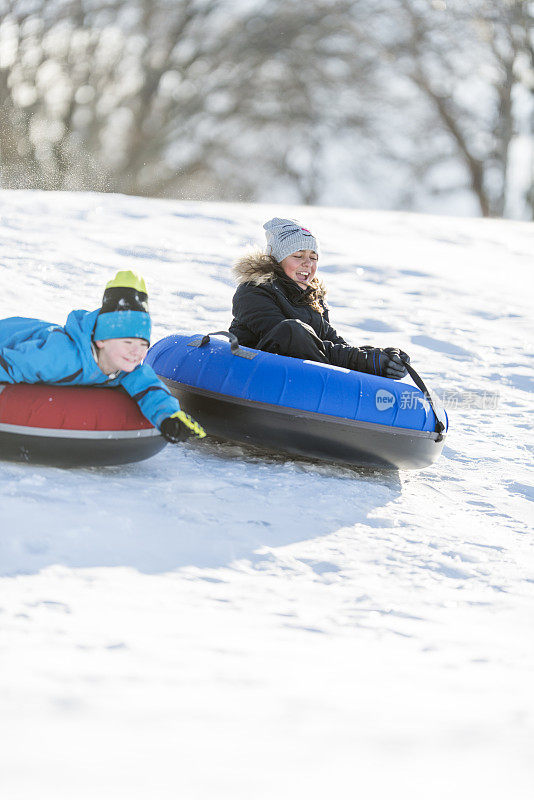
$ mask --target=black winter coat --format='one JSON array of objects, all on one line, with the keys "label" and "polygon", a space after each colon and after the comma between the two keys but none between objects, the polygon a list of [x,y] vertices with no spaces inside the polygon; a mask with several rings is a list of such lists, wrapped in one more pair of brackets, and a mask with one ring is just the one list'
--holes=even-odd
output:
[{"label": "black winter coat", "polygon": [[[324,354],[330,364],[354,370],[398,379],[407,373],[400,361],[400,351],[396,350],[397,356],[392,355],[393,348],[384,350],[368,346],[354,347],[348,345],[329,323],[328,311],[323,302],[324,291],[316,284],[314,288],[301,289],[298,284],[286,276],[272,257],[259,253],[244,257],[235,266],[234,270],[239,282],[233,301],[233,319],[230,329],[241,345],[256,348],[261,339],[272,331],[277,325],[285,320],[299,320],[311,327],[322,342]],[[315,303],[322,307],[321,312],[311,305],[312,296],[319,296]],[[397,358],[398,366],[394,363],[393,358]],[[408,358],[403,352],[402,357]]]},{"label": "black winter coat", "polygon": [[333,365],[347,367],[354,351],[329,323],[328,311],[323,305],[323,311],[319,312],[309,304],[310,289],[301,289],[296,282],[284,276],[275,275],[258,285],[251,281],[241,283],[234,294],[232,308],[234,318],[229,329],[243,346],[255,348],[262,337],[268,333],[281,321],[289,319],[297,319],[311,326],[323,343],[328,362]]}]

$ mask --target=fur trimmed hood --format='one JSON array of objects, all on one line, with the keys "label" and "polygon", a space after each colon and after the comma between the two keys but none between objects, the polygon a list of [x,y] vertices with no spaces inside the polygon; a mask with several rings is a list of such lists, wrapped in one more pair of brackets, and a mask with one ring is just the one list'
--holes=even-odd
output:
[{"label": "fur trimmed hood", "polygon": [[257,251],[246,255],[238,260],[233,267],[233,272],[238,284],[249,283],[259,286],[280,276],[280,269],[278,263],[273,257],[264,253]]},{"label": "fur trimmed hood", "polygon": [[233,273],[238,285],[250,283],[256,286],[260,286],[277,279],[289,288],[294,288],[302,293],[302,298],[314,307],[318,302],[324,308],[324,298],[326,294],[326,287],[316,276],[306,290],[301,290],[296,283],[286,276],[277,261],[270,255],[258,251],[246,255],[238,260],[233,267]]}]

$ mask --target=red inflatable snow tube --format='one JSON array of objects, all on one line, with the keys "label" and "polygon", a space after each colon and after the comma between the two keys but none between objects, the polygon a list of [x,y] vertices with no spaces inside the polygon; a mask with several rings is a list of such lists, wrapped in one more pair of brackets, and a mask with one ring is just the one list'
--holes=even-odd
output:
[{"label": "red inflatable snow tube", "polygon": [[166,441],[143,415],[135,402],[122,389],[93,387],[68,387],[38,384],[0,384],[0,458],[59,466],[94,466],[120,464],[143,460],[155,454],[165,446]]}]

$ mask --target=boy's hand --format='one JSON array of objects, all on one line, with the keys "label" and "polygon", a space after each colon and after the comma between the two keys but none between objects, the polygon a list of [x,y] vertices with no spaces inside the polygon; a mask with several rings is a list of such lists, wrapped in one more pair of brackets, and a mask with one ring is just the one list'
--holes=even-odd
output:
[{"label": "boy's hand", "polygon": [[191,437],[201,439],[206,436],[204,429],[186,413],[180,410],[169,417],[165,418],[162,423],[160,429],[162,435],[168,442],[175,443],[181,442]]}]

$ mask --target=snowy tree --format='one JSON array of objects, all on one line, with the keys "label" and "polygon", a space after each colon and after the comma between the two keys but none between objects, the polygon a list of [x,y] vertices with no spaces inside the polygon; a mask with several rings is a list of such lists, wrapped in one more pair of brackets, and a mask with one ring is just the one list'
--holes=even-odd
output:
[{"label": "snowy tree", "polygon": [[532,3],[509,0],[310,0],[256,0],[240,4],[225,0],[0,0],[0,183],[6,187],[110,190],[143,195],[232,200],[285,200],[308,203],[372,205],[424,210],[433,198],[448,198],[448,209],[487,215],[525,215],[528,202],[533,211],[532,148],[534,65],[532,42]]},{"label": "snowy tree", "polygon": [[390,109],[401,99],[411,113],[407,115],[399,133],[400,148],[396,156],[404,165],[410,163],[417,184],[425,184],[436,193],[455,193],[466,185],[475,197],[481,214],[485,216],[506,214],[518,184],[522,184],[526,195],[532,192],[532,173],[527,180],[509,179],[514,146],[522,134],[530,139],[520,167],[524,173],[532,150],[532,134],[527,121],[533,110],[532,97],[528,84],[532,82],[532,4],[515,0],[387,0],[377,12],[377,19],[391,16],[393,24],[378,24],[373,32],[376,47],[384,56],[384,86],[391,85]]},{"label": "snowy tree", "polygon": [[40,3],[12,2],[5,5],[0,28],[0,95],[4,120],[0,142],[3,185],[29,185],[50,188],[103,188],[145,194],[162,193],[170,177],[165,158],[170,142],[183,136],[182,180],[186,181],[205,154],[187,131],[198,127],[198,113],[209,103],[210,91],[206,84],[211,62],[216,56],[223,3],[186,0],[178,3],[141,1]]},{"label": "snowy tree", "polygon": [[[236,11],[228,0],[131,1],[13,2],[3,4],[0,20],[0,98],[4,121],[0,135],[1,174],[3,186],[110,189],[138,194],[252,199],[266,180],[281,180],[294,187],[296,197],[313,203],[319,199],[318,174],[322,151],[342,120],[363,118],[362,111],[339,114],[338,83],[356,82],[360,108],[368,55],[347,58],[344,12],[359,4],[311,0],[303,16],[301,3],[290,0],[253,4]],[[345,37],[343,59],[335,41]]]}]

